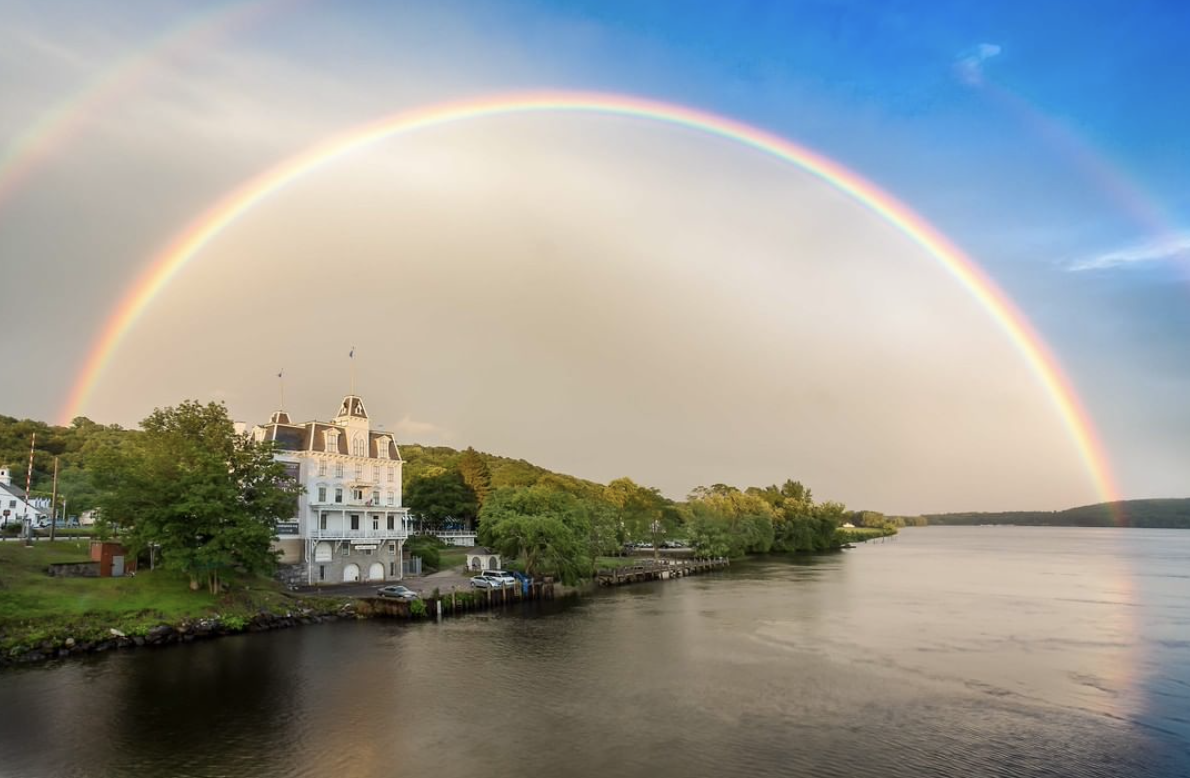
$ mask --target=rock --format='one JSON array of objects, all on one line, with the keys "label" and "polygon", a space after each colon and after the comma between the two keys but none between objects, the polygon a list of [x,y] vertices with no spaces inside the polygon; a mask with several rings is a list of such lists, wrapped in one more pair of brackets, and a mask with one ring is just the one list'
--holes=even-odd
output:
[{"label": "rock", "polygon": [[146,642],[145,638],[141,636],[135,636],[133,639],[133,643],[137,646],[144,646]]},{"label": "rock", "polygon": [[73,637],[68,637],[64,642],[64,646],[67,648],[73,648],[76,642]]},{"label": "rock", "polygon": [[173,628],[168,625],[160,625],[150,629],[146,635],[148,642],[155,644],[161,642],[169,637],[173,632]]},{"label": "rock", "polygon": [[118,638],[122,638],[126,636],[125,633],[120,630],[113,628],[112,627],[109,631],[111,635]]}]

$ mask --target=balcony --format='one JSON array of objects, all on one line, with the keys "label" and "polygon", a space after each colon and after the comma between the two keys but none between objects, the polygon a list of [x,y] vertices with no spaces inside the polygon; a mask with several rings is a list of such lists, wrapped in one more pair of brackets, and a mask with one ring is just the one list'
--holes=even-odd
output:
[{"label": "balcony", "polygon": [[320,510],[367,510],[377,512],[387,511],[392,512],[405,512],[409,509],[402,506],[385,504],[384,500],[377,502],[370,496],[355,501],[349,495],[345,495],[341,501],[335,502],[333,495],[328,495],[327,500],[319,500],[316,495],[310,495],[308,502],[310,507]]},{"label": "balcony", "polygon": [[391,530],[386,528],[376,529],[342,529],[330,528],[326,529],[312,528],[309,532],[309,536],[314,539],[324,540],[370,540],[381,541],[406,539],[408,535],[402,526],[398,526]]}]

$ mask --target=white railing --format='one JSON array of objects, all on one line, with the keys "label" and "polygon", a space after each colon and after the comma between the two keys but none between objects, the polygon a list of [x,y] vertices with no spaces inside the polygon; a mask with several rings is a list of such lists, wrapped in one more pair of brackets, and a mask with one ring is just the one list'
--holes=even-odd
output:
[{"label": "white railing", "polygon": [[314,528],[310,530],[309,537],[317,539],[349,539],[402,540],[409,537],[403,527],[397,527],[393,529],[337,529],[333,528],[323,529]]},{"label": "white railing", "polygon": [[383,500],[379,502],[370,497],[356,500],[346,496],[341,501],[335,501],[332,496],[325,500],[319,500],[315,494],[308,501],[310,506],[322,509],[341,510],[348,508],[364,508],[377,511],[406,512],[406,509],[401,506],[388,504]]},{"label": "white railing", "polygon": [[452,532],[443,532],[433,533],[438,539],[452,546],[461,547],[469,547],[477,545],[477,532],[454,531]]}]

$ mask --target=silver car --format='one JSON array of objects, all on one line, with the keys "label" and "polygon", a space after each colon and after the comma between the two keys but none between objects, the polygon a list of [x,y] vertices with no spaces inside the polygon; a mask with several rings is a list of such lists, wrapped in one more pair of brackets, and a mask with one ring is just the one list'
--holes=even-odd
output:
[{"label": "silver car", "polygon": [[401,585],[390,585],[378,589],[378,596],[406,600],[414,600],[419,599],[418,593]]}]

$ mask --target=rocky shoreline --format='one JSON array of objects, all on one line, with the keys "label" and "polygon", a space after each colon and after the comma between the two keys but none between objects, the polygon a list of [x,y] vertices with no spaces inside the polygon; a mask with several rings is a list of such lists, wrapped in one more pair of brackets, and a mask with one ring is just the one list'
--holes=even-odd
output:
[{"label": "rocky shoreline", "polygon": [[332,610],[320,611],[310,608],[300,608],[282,613],[261,612],[250,617],[242,617],[233,615],[181,620],[175,623],[165,623],[149,628],[138,634],[130,634],[110,626],[101,638],[91,635],[88,639],[67,638],[59,640],[44,640],[33,646],[18,646],[0,656],[0,667],[28,664],[123,649],[173,645],[238,634],[260,632],[367,617],[358,613],[354,603],[347,603]]}]

